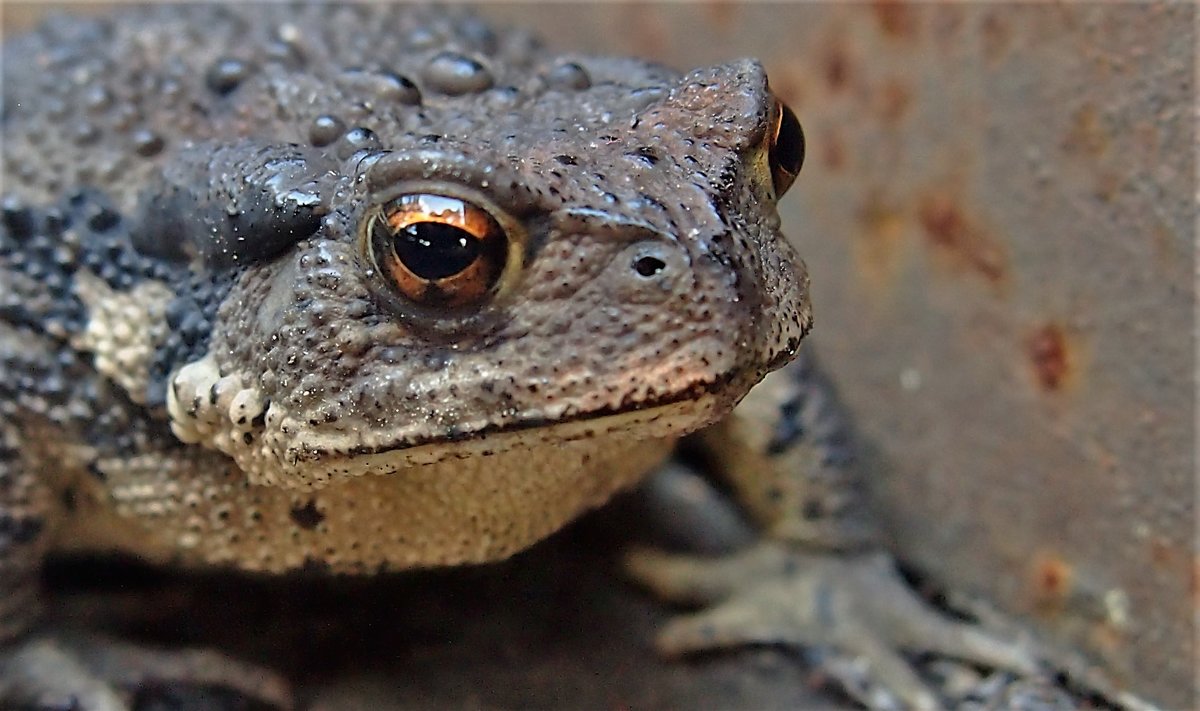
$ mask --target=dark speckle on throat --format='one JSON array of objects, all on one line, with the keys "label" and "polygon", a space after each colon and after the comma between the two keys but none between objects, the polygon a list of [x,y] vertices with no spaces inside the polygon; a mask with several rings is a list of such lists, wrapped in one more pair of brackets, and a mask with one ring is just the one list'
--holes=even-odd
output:
[{"label": "dark speckle on throat", "polygon": [[317,508],[316,499],[311,499],[302,506],[294,506],[289,513],[291,519],[296,525],[305,530],[310,531],[316,529],[319,524],[323,521],[325,517]]}]

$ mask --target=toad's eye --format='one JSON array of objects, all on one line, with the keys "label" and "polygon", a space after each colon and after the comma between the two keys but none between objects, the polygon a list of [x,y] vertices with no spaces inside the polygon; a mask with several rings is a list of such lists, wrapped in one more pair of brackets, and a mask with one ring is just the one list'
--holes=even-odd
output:
[{"label": "toad's eye", "polygon": [[505,230],[487,209],[458,198],[433,194],[407,194],[379,206],[368,225],[369,252],[376,266],[393,287],[410,300],[421,305],[459,307],[478,303],[490,294],[504,270],[508,251],[508,237]]},{"label": "toad's eye", "polygon": [[768,134],[768,158],[775,194],[777,198],[782,196],[792,184],[800,171],[805,156],[805,141],[802,129],[796,116],[783,102],[776,100],[772,113],[771,129]]}]

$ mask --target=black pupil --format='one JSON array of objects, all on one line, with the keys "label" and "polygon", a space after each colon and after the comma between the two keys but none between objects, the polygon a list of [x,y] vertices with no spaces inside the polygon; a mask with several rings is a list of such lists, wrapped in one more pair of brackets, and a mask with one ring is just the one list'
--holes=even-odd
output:
[{"label": "black pupil", "polygon": [[641,257],[635,263],[635,270],[643,277],[651,277],[656,275],[666,268],[666,264],[661,260],[654,257]]},{"label": "black pupil", "polygon": [[480,255],[480,242],[472,234],[461,228],[438,222],[418,222],[407,225],[394,236],[393,244],[396,255],[413,274],[420,278],[433,281],[456,275],[469,267]]},{"label": "black pupil", "polygon": [[775,146],[772,151],[772,157],[776,165],[793,176],[799,173],[805,156],[805,140],[801,126],[795,114],[785,105],[781,105],[781,121]]}]

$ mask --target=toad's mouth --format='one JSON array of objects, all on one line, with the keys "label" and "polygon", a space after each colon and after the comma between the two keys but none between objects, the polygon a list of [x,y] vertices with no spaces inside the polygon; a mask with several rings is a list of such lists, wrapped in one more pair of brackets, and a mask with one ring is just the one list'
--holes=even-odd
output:
[{"label": "toad's mouth", "polygon": [[349,410],[328,424],[291,412],[238,373],[222,375],[212,355],[179,369],[168,390],[167,409],[172,431],[184,443],[202,444],[230,456],[249,483],[296,489],[317,489],[341,477],[393,473],[446,460],[482,457],[527,448],[532,454],[582,440],[604,438],[616,446],[646,440],[671,440],[721,419],[766,372],[739,368],[717,375],[707,373],[677,380],[656,393],[644,391],[608,408],[561,403],[501,413],[493,407],[458,407],[470,417],[455,417],[450,402],[421,412],[394,411],[387,420],[371,419]]},{"label": "toad's mouth", "polygon": [[492,413],[480,413],[476,422],[462,421],[443,423],[434,431],[426,424],[408,423],[408,431],[385,427],[373,431],[337,429],[323,432],[314,427],[279,447],[281,464],[293,470],[308,467],[342,470],[348,460],[361,460],[388,470],[436,462],[448,458],[488,455],[523,446],[545,445],[611,435],[624,435],[634,440],[679,437],[715,422],[733,409],[743,396],[769,372],[784,366],[794,358],[801,340],[797,338],[775,352],[769,362],[758,370],[741,368],[714,375],[694,376],[690,381],[675,383],[665,393],[629,400],[614,406],[580,407],[542,405],[533,410],[512,413],[498,422]]},{"label": "toad's mouth", "polygon": [[525,424],[469,433],[456,439],[440,439],[417,444],[402,443],[392,447],[344,452],[333,450],[315,453],[317,457],[288,463],[298,470],[303,468],[311,476],[323,470],[324,474],[390,474],[410,467],[436,463],[446,459],[493,455],[519,448],[535,449],[540,445],[550,446],[586,439],[625,437],[631,440],[660,439],[680,437],[713,422],[728,411],[717,396],[706,394],[695,398],[610,414],[581,416],[577,419],[542,425]]},{"label": "toad's mouth", "polygon": [[754,382],[730,376],[695,385],[667,396],[618,408],[607,408],[553,416],[524,416],[505,423],[458,429],[421,437],[395,438],[385,442],[365,444],[343,432],[322,433],[311,431],[298,438],[283,453],[279,464],[291,473],[290,478],[306,479],[310,487],[336,477],[369,474],[391,474],[414,467],[437,463],[446,459],[488,456],[523,448],[534,450],[589,439],[605,439],[634,441],[678,438],[713,423],[728,413]]}]

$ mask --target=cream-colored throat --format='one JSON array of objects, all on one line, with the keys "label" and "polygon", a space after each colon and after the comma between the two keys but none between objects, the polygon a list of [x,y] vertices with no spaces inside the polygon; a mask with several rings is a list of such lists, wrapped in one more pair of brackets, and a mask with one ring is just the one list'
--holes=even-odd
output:
[{"label": "cream-colored throat", "polygon": [[603,436],[528,448],[517,448],[490,455],[448,459],[387,474],[365,475],[333,481],[318,490],[302,491],[248,484],[231,461],[215,468],[213,456],[202,457],[205,470],[172,477],[168,493],[146,480],[162,476],[162,462],[151,470],[127,461],[107,469],[108,495],[118,517],[132,524],[141,540],[120,540],[119,547],[141,549],[149,557],[168,556],[186,564],[230,566],[252,571],[281,572],[317,563],[335,572],[368,573],[376,570],[458,565],[502,559],[546,537],[589,508],[594,508],[656,467],[670,452],[674,438],[641,440]]}]

